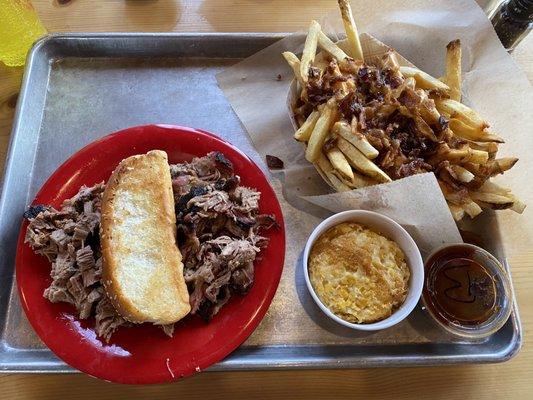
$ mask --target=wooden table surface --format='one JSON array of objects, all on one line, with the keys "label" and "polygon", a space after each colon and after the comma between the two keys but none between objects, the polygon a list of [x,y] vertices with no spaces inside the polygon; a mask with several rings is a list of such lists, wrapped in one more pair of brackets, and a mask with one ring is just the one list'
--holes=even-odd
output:
[{"label": "wooden table surface", "polygon": [[[103,382],[81,374],[53,375],[8,374],[0,376],[0,398],[11,399],[56,398],[79,399],[127,398],[132,399],[177,397],[191,399],[217,397],[240,398],[268,398],[277,396],[298,398],[359,397],[368,399],[392,397],[398,399],[420,396],[435,399],[533,398],[533,339],[530,334],[533,326],[533,275],[529,271],[533,258],[533,250],[524,248],[514,253],[510,260],[524,329],[525,339],[521,352],[512,360],[503,364],[416,368],[255,372],[203,373],[176,384],[148,386],[125,386]],[[313,17],[319,16],[336,7],[334,0],[189,0],[185,1],[167,0],[74,0],[66,5],[60,5],[54,0],[32,0],[44,24],[50,32],[69,31],[244,31],[289,32],[304,26]],[[22,69],[7,68],[0,62],[0,170],[3,170],[17,94],[20,86]],[[533,34],[514,51],[513,57],[526,72],[530,81],[533,81]]]}]

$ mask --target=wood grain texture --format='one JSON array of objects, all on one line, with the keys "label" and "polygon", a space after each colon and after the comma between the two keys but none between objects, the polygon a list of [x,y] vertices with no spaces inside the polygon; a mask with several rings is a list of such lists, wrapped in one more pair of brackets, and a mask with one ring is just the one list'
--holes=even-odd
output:
[{"label": "wood grain texture", "polygon": [[[123,386],[104,382],[82,375],[0,375],[0,398],[11,399],[104,399],[185,398],[189,399],[224,398],[244,399],[284,397],[299,398],[354,398],[379,399],[384,398],[407,399],[415,397],[452,400],[457,399],[532,398],[533,386],[533,305],[533,275],[530,270],[533,262],[533,249],[519,248],[510,259],[515,287],[521,312],[525,338],[523,349],[516,358],[504,364],[418,368],[355,370],[248,372],[204,373],[176,384],[147,386]],[[65,6],[58,5],[55,0],[33,0],[34,5],[48,31],[292,31],[306,24],[311,17],[323,14],[337,5],[334,0],[211,0],[172,1],[168,0],[108,0],[104,1],[76,0]],[[0,166],[3,170],[16,97],[23,72],[19,69],[9,69],[0,65]],[[533,82],[533,34],[515,50],[513,57],[526,72],[529,80]]]},{"label": "wood grain texture", "polygon": [[34,0],[32,2],[48,31],[201,31],[250,31],[290,31],[306,25],[312,16],[321,15],[337,6],[335,0],[295,0],[291,1],[273,0],[134,0],[107,0],[103,2],[88,0],[73,0],[66,6],[57,5],[56,0]]}]

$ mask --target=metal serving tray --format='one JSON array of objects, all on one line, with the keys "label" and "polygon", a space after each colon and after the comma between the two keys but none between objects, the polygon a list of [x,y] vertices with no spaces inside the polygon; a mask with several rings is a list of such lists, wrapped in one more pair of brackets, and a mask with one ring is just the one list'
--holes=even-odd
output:
[{"label": "metal serving tray", "polygon": [[[111,132],[130,126],[152,123],[175,124],[205,129],[216,133],[239,147],[268,172],[216,82],[216,73],[282,38],[282,34],[218,34],[62,34],[45,37],[35,45],[28,58],[11,137],[0,207],[0,370],[14,372],[70,372],[74,370],[55,357],[36,336],[21,310],[14,279],[16,243],[23,212],[47,177],[73,153],[90,142]],[[238,350],[210,370],[359,367],[431,365],[459,363],[500,362],[511,358],[521,347],[521,331],[517,309],[499,332],[480,342],[457,341],[436,328],[419,308],[399,326],[375,333],[360,333],[335,325],[324,317],[312,301],[306,290],[299,261],[287,260],[277,294],[264,320],[255,332]],[[506,264],[495,219],[489,215],[478,221],[477,231],[483,234],[490,250]],[[283,199],[280,185],[272,180],[284,210],[291,206]],[[296,227],[287,221],[288,235]]]}]

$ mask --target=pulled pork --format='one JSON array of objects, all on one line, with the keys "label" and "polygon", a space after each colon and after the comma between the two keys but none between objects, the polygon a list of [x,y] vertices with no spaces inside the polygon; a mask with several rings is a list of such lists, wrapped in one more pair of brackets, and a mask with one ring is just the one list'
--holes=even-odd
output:
[{"label": "pulled pork", "polygon": [[211,319],[228,301],[234,293],[246,294],[254,282],[254,262],[258,254],[268,243],[268,239],[260,235],[259,231],[278,226],[272,215],[259,214],[259,206],[260,192],[240,185],[240,177],[234,174],[232,165],[220,152],[213,152],[203,157],[194,159],[189,163],[171,165],[178,227],[178,242],[184,261],[184,274],[190,293],[191,313],[200,315],[207,320]]},{"label": "pulled pork", "polygon": [[[258,213],[260,192],[240,185],[240,178],[234,174],[232,164],[218,151],[201,158],[195,158],[189,163],[171,165],[178,227],[178,241],[185,265],[185,278],[189,288],[192,314],[197,314],[208,320],[218,312],[234,293],[245,294],[253,284],[254,274],[253,263],[257,255],[268,243],[268,239],[258,234],[260,230],[278,226],[273,216]],[[25,240],[37,254],[44,256],[52,263],[51,276],[52,282],[42,295],[53,303],[64,302],[74,305],[80,319],[95,318],[95,332],[107,342],[119,327],[131,325],[114,308],[106,295],[101,281],[102,263],[99,235],[101,201],[105,186],[103,182],[92,187],[83,186],[74,197],[65,201],[59,210],[47,205],[32,206],[23,215],[29,222]],[[160,326],[167,335],[172,336],[175,325]]]},{"label": "pulled pork", "polygon": [[116,312],[106,296],[101,281],[102,261],[99,240],[100,207],[105,183],[101,183],[89,188],[84,185],[74,197],[65,201],[59,210],[49,206],[39,205],[30,207],[24,216],[30,221],[26,234],[25,240],[37,254],[45,256],[52,264],[51,274],[52,282],[44,292],[43,296],[53,303],[66,302],[75,306],[80,320],[95,316],[95,330],[98,335],[108,341],[117,328],[129,323]]}]

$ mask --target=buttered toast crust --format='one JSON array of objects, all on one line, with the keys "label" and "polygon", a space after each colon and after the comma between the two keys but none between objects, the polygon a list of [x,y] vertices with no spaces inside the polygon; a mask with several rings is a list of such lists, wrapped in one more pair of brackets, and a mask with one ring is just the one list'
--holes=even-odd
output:
[{"label": "buttered toast crust", "polygon": [[190,309],[188,292],[183,276],[182,256],[176,244],[176,220],[172,187],[167,155],[164,151],[155,150],[143,155],[137,155],[124,159],[115,170],[107,184],[103,196],[101,225],[100,230],[103,259],[102,281],[105,289],[113,305],[124,318],[134,323],[151,322],[157,324],[168,324],[176,322],[189,313]]}]

